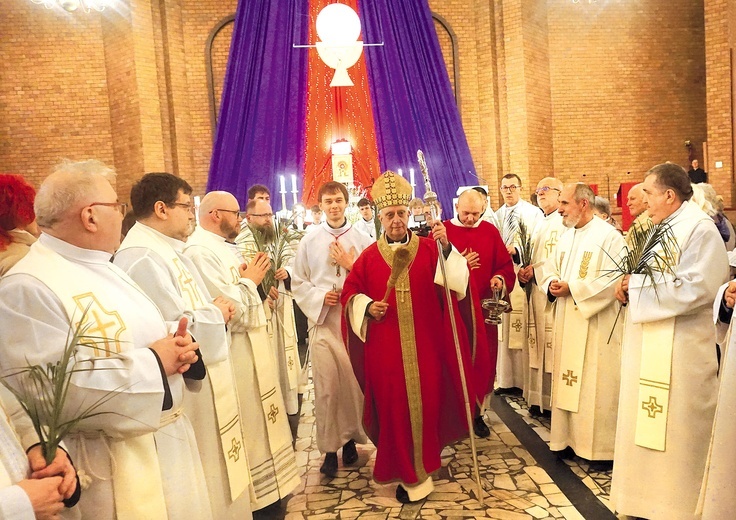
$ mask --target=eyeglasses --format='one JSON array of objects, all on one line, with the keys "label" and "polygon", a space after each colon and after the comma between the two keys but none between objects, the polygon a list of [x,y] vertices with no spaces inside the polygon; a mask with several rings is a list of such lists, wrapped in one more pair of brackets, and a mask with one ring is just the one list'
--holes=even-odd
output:
[{"label": "eyeglasses", "polygon": [[99,206],[114,207],[120,212],[122,216],[125,216],[127,212],[127,203],[113,202],[94,202],[90,204],[89,203],[89,207],[95,206]]},{"label": "eyeglasses", "polygon": [[548,191],[551,190],[557,191],[559,194],[561,190],[557,188],[545,186],[535,190],[535,194],[539,195]]},{"label": "eyeglasses", "polygon": [[216,211],[226,212],[235,214],[238,218],[245,218],[246,212],[242,212],[238,210],[218,209],[214,209],[209,212],[210,214]]},{"label": "eyeglasses", "polygon": [[173,202],[175,203],[168,204],[168,206],[172,206],[181,207],[185,209],[187,211],[191,213],[194,213],[194,205],[191,203],[183,203]]},{"label": "eyeglasses", "polygon": [[271,218],[275,215],[272,213],[265,213],[261,214],[249,214],[249,216],[254,217],[264,217]]},{"label": "eyeglasses", "polygon": [[504,191],[513,192],[517,190],[521,186],[513,185],[509,185],[507,186],[502,186],[500,187],[500,191]]}]

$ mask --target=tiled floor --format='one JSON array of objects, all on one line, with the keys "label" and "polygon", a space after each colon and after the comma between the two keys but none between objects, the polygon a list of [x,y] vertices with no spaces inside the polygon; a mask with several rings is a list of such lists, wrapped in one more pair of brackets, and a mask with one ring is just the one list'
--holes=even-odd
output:
[{"label": "tiled floor", "polygon": [[[489,411],[485,418],[492,431],[490,438],[477,440],[477,447],[481,479],[484,491],[484,505],[475,499],[476,484],[472,479],[472,459],[468,440],[447,448],[442,453],[443,466],[435,481],[436,490],[424,501],[403,506],[394,497],[396,485],[380,485],[371,480],[376,448],[372,445],[359,446],[360,459],[354,467],[340,469],[336,478],[330,480],[319,473],[322,457],[316,446],[314,435],[313,388],[310,384],[303,401],[296,442],[297,459],[302,477],[302,485],[284,500],[286,512],[259,513],[256,518],[285,518],[289,520],[352,519],[385,519],[390,518],[413,519],[482,518],[510,520],[563,518],[567,520],[584,518],[545,470],[537,462],[495,412]],[[610,474],[593,472],[583,460],[567,461],[571,469],[602,502],[606,503],[610,486]],[[506,397],[507,402],[544,441],[549,435],[549,419],[530,417],[522,398]]]}]

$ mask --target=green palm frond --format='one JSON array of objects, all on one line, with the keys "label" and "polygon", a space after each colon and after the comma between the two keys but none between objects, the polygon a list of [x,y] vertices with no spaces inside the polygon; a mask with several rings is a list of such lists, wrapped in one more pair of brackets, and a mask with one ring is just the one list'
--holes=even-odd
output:
[{"label": "green palm frond", "polygon": [[273,241],[268,241],[264,233],[256,228],[250,227],[252,240],[244,239],[239,244],[251,253],[260,252],[266,253],[271,261],[271,267],[264,277],[262,285],[267,295],[270,289],[278,284],[275,275],[277,270],[285,266],[294,258],[297,244],[304,235],[304,231],[294,230],[293,225],[296,215],[287,220],[280,221],[275,224],[275,232]]},{"label": "green palm frond", "polygon": [[[521,218],[518,218],[516,224],[518,231],[518,242],[516,247],[519,252],[520,260],[520,266],[523,268],[532,264],[532,250],[531,235],[528,228]],[[533,285],[532,282],[525,284],[523,288],[528,301],[531,295]]]},{"label": "green palm frond", "polygon": [[[70,326],[61,358],[55,363],[48,363],[44,366],[28,364],[26,367],[10,370],[3,375],[0,381],[16,398],[23,409],[29,416],[40,441],[47,464],[52,463],[60,442],[84,420],[100,415],[113,412],[98,412],[99,408],[123,391],[124,387],[116,388],[85,407],[72,411],[67,409],[67,399],[74,374],[94,370],[106,370],[94,367],[85,368],[84,364],[93,362],[89,359],[77,359],[79,348],[93,348],[103,352],[112,357],[119,356],[103,347],[109,339],[87,335],[90,323],[85,324],[89,305],[76,326]],[[16,384],[11,384],[12,379]]]}]

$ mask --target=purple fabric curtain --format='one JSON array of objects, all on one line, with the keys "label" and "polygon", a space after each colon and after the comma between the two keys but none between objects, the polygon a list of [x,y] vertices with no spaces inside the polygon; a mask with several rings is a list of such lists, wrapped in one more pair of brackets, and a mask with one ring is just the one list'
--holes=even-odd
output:
[{"label": "purple fabric curtain", "polygon": [[295,173],[301,182],[306,104],[306,82],[308,50],[291,48],[293,43],[306,43],[308,36],[308,0],[241,0],[238,5],[208,181],[207,190],[224,190],[234,194],[243,208],[247,199],[247,189],[254,184],[264,184],[271,190],[272,200],[278,207],[278,175],[286,175],[288,191],[291,187],[290,176]]},{"label": "purple fabric curtain", "polygon": [[416,194],[420,197],[425,193],[416,157],[417,148],[424,151],[433,189],[438,195],[445,217],[452,215],[451,202],[459,185],[477,185],[475,169],[455,101],[427,0],[364,0],[359,3],[363,30],[363,40],[367,43],[385,42],[384,47],[369,47],[364,50],[368,71],[381,166],[382,170],[402,168],[405,179],[409,177],[409,169],[414,168],[417,185]]}]

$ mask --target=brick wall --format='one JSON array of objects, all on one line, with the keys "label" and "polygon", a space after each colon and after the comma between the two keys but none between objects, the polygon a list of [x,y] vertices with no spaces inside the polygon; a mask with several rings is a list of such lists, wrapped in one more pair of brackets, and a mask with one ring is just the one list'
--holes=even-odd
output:
[{"label": "brick wall", "polygon": [[[490,185],[494,204],[498,204],[498,178],[508,171],[520,173],[528,186],[550,171],[566,180],[584,179],[599,184],[605,196],[622,181],[640,177],[645,170],[663,160],[687,162],[686,138],[692,141],[701,160],[701,142],[709,140],[708,169],[717,188],[731,202],[733,144],[729,26],[736,0],[640,0],[573,4],[568,0],[430,0],[431,9],[445,19],[457,36],[461,117],[478,174]],[[117,166],[124,199],[130,184],[143,172],[162,168],[185,177],[200,195],[204,192],[213,142],[205,63],[205,43],[213,27],[236,9],[236,0],[118,0],[125,8],[121,14],[66,14],[49,11],[26,0],[6,0],[0,28],[0,170],[22,172],[38,183],[59,157],[97,157]],[[214,39],[212,58],[216,97],[219,104],[233,24],[229,24]],[[439,26],[438,33],[449,71],[453,67],[449,38]],[[714,170],[715,160],[723,161],[724,169]]]},{"label": "brick wall", "polygon": [[0,17],[0,172],[13,172],[23,174],[37,186],[62,157],[77,159],[96,157],[111,163],[113,158],[104,48],[101,35],[100,16],[74,17],[33,4],[28,0],[4,0]]}]

